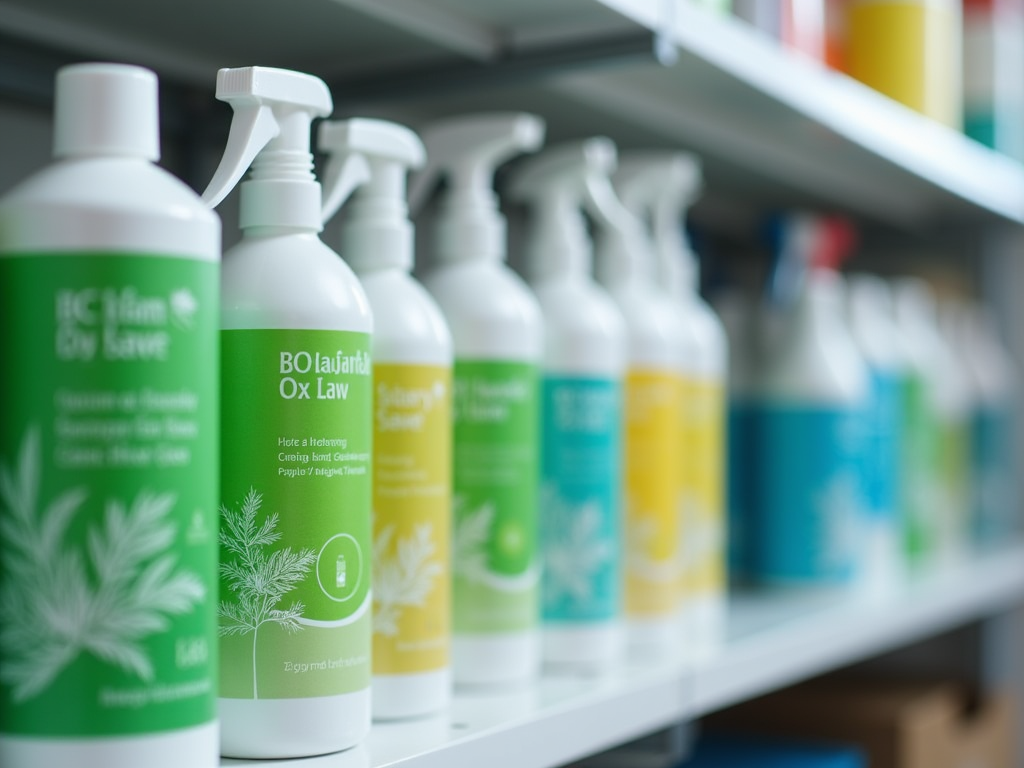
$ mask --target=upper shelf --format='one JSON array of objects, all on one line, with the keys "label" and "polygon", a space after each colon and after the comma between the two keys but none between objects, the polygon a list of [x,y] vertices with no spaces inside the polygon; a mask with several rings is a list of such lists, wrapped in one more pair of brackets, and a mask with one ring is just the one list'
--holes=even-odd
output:
[{"label": "upper shelf", "polygon": [[648,0],[389,0],[177,0],[173,3],[139,3],[135,0],[0,0],[0,32],[82,55],[126,59],[152,66],[166,75],[212,88],[215,68],[256,63],[302,69],[322,76],[333,86],[339,114],[366,112],[415,122],[457,110],[528,109],[546,116],[551,140],[597,133],[607,134],[624,146],[688,147],[705,157],[709,191],[719,198],[758,205],[835,207],[916,230],[958,223],[1024,222],[1024,166],[923,117],[846,77],[786,51],[739,20],[715,16],[685,3]]},{"label": "upper shelf", "polygon": [[[537,684],[497,693],[457,693],[450,712],[422,720],[374,725],[367,744],[346,752],[307,760],[260,761],[267,768],[292,765],[313,768],[445,768],[484,765],[494,768],[554,768],[625,742],[686,718],[695,718],[721,708],[885,652],[963,624],[1024,600],[1024,547],[1019,546],[931,576],[885,597],[859,598],[826,593],[785,592],[742,597],[730,606],[727,643],[717,655],[702,661],[631,662],[597,677],[545,676]],[[245,761],[223,760],[223,765],[245,765]]]}]

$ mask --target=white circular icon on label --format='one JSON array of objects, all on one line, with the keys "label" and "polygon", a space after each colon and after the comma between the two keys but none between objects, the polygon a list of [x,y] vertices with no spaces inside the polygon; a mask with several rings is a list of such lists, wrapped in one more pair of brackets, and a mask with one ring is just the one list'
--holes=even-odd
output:
[{"label": "white circular icon on label", "polygon": [[337,602],[346,602],[357,594],[361,581],[363,556],[358,542],[351,535],[342,533],[334,536],[325,543],[318,556],[316,569],[318,583],[322,592],[331,600]]}]

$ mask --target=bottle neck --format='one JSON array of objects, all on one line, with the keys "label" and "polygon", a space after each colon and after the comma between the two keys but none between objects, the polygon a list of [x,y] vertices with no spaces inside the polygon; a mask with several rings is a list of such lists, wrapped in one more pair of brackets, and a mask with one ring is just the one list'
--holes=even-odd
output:
[{"label": "bottle neck", "polygon": [[536,281],[563,278],[584,279],[592,273],[593,265],[592,250],[581,209],[569,200],[560,197],[540,200],[535,206],[526,237],[526,249],[531,280]]},{"label": "bottle neck", "polygon": [[437,217],[436,246],[436,259],[443,264],[452,264],[466,262],[504,262],[506,258],[506,222],[494,203],[494,195],[489,193],[479,196],[463,194],[451,195],[441,206]]}]

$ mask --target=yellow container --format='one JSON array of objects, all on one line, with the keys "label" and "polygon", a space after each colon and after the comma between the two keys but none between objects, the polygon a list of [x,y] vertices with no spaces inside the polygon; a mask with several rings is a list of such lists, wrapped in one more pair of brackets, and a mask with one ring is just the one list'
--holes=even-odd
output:
[{"label": "yellow container", "polygon": [[962,121],[961,82],[961,38],[962,18],[959,0],[852,0],[849,6],[847,67],[850,75],[911,108],[950,126],[960,128]]}]

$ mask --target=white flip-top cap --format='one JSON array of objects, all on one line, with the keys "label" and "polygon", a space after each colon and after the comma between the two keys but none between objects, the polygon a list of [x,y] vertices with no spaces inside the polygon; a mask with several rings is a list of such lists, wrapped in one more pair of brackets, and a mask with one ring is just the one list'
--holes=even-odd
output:
[{"label": "white flip-top cap", "polygon": [[56,82],[54,154],[57,158],[92,156],[111,156],[132,157],[155,161],[159,159],[158,91],[157,77],[151,70],[135,66],[101,63],[68,65],[58,71]]}]

